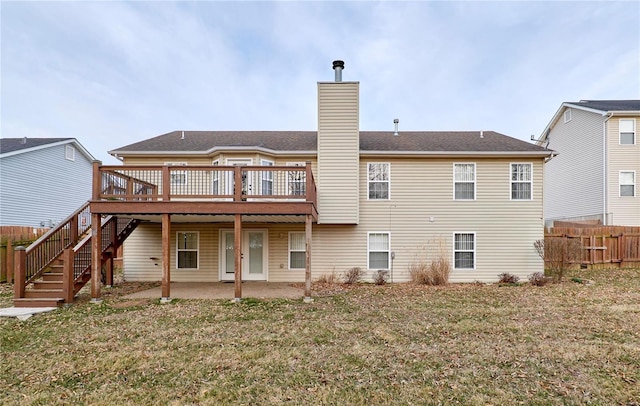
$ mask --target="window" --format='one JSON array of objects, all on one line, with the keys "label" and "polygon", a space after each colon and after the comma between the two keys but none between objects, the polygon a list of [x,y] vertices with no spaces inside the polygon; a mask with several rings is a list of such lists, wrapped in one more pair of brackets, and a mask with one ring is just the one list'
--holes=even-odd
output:
[{"label": "window", "polygon": [[301,162],[289,162],[285,165],[290,166],[301,167],[300,170],[288,171],[287,178],[287,189],[289,195],[298,196],[306,196],[306,170],[302,169],[307,165]]},{"label": "window", "polygon": [[475,183],[476,179],[475,172],[475,163],[468,163],[464,164],[454,164],[454,200],[475,200]]},{"label": "window", "polygon": [[[274,192],[273,187],[273,171],[265,170],[261,172],[261,195],[273,195]],[[275,162],[267,160],[261,160],[261,166],[273,166]]]},{"label": "window", "polygon": [[511,164],[511,200],[532,200],[532,164],[528,163],[517,163],[515,164]]},{"label": "window", "polygon": [[619,193],[620,197],[625,196],[635,197],[635,171],[619,171],[619,189],[620,189]]},{"label": "window", "polygon": [[570,109],[566,109],[564,113],[564,123],[571,121],[572,110]]},{"label": "window", "polygon": [[390,163],[368,163],[368,198],[371,200],[383,199],[384,200],[389,199],[389,181]]},{"label": "window", "polygon": [[635,144],[635,119],[619,119],[619,128],[620,134],[619,143],[623,145],[631,145]]},{"label": "window", "polygon": [[65,147],[65,158],[66,160],[75,161],[75,149],[73,146],[67,145]]},{"label": "window", "polygon": [[368,234],[368,269],[389,269],[390,257],[390,250],[389,233],[385,232],[374,232]]},{"label": "window", "polygon": [[177,239],[176,243],[177,249],[177,269],[198,269],[199,232],[177,232]]},{"label": "window", "polygon": [[[172,185],[186,185],[187,179],[186,171],[170,171],[170,181]],[[188,164],[185,162],[165,162],[165,165],[170,166],[185,166]]]},{"label": "window", "polygon": [[289,232],[289,269],[305,269],[306,265],[306,241],[305,232]]},{"label": "window", "polygon": [[454,269],[475,269],[475,233],[454,233]]}]

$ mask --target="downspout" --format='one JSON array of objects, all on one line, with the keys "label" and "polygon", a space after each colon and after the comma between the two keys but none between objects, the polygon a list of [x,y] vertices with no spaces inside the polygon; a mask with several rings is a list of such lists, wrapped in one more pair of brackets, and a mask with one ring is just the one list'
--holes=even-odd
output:
[{"label": "downspout", "polygon": [[607,216],[608,210],[608,172],[607,149],[607,123],[609,119],[613,116],[614,113],[608,112],[603,115],[607,117],[605,119],[603,122],[603,187],[603,219],[604,225],[609,225],[609,220]]}]

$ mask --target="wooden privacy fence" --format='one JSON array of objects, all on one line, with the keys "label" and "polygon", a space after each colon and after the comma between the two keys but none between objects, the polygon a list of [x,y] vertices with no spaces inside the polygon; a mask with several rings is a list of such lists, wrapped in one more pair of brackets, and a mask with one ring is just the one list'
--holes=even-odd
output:
[{"label": "wooden privacy fence", "polygon": [[625,267],[640,268],[640,227],[612,226],[598,226],[585,228],[571,227],[553,227],[545,229],[545,239],[555,238],[578,239],[582,245],[582,256],[579,265],[606,267]]},{"label": "wooden privacy fence", "polygon": [[28,246],[38,238],[48,231],[48,228],[40,228],[17,226],[0,226],[0,283],[5,282],[12,282],[13,270],[14,248],[21,245]]}]

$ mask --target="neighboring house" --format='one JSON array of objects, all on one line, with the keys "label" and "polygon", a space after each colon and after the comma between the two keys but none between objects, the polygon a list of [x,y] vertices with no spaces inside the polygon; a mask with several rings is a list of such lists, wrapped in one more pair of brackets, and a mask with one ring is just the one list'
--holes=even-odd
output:
[{"label": "neighboring house", "polygon": [[8,225],[38,227],[51,227],[64,219],[91,197],[92,173],[92,162],[96,159],[74,138],[23,138],[0,138],[0,225]]},{"label": "neighboring house", "polygon": [[605,225],[640,226],[640,194],[638,190],[638,182],[640,174],[640,142],[637,131],[640,120],[640,100],[584,100],[577,102],[566,102],[562,104],[542,133],[538,144],[557,151],[559,155],[545,165],[545,184],[544,207],[546,224],[550,225],[556,220],[578,221],[583,220],[599,220]]},{"label": "neighboring house", "polygon": [[336,82],[318,82],[318,131],[176,131],[109,151],[123,161],[123,166],[96,166],[94,177],[103,183],[94,186],[93,214],[133,217],[142,221],[124,244],[124,276],[129,281],[163,280],[163,297],[169,297],[169,281],[235,281],[237,290],[241,279],[281,282],[305,281],[358,266],[364,270],[368,281],[381,269],[388,272],[392,282],[410,281],[409,266],[419,261],[429,261],[441,255],[451,263],[450,282],[496,281],[501,273],[512,273],[524,278],[531,273],[543,271],[543,262],[534,249],[534,241],[543,238],[543,177],[545,161],[553,155],[550,150],[491,131],[442,132],[364,131],[359,130],[359,82],[341,82],[341,64],[336,64]]}]

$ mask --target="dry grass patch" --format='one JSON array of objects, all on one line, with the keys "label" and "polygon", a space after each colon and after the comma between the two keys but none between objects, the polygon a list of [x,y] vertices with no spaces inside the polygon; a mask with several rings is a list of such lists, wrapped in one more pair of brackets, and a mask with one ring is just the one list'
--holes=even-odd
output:
[{"label": "dry grass patch", "polygon": [[106,299],[103,305],[81,304],[21,321],[0,318],[0,343],[2,354],[0,404],[263,404],[520,404],[570,405],[589,404],[635,405],[640,397],[640,274],[637,270],[587,272],[576,276],[595,280],[593,287],[569,282],[537,287],[526,284],[516,289],[474,285],[422,286],[412,284],[375,286],[359,284],[339,295],[319,297],[310,305],[298,300],[247,300],[235,305],[226,300],[181,300],[165,306],[153,301],[133,307],[120,306],[117,298]]}]

